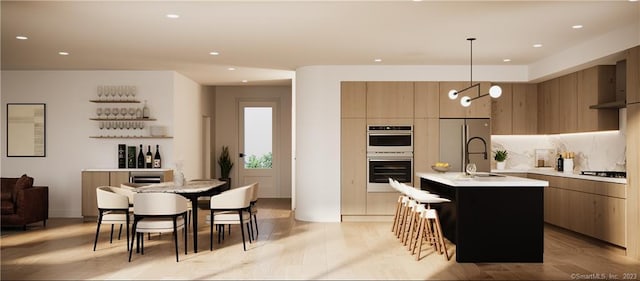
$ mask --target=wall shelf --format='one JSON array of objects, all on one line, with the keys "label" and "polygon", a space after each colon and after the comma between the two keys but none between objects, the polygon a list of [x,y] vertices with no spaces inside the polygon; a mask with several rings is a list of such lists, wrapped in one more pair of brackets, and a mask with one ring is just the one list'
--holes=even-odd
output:
[{"label": "wall shelf", "polygon": [[90,118],[90,120],[97,121],[135,121],[157,121],[157,119],[151,118],[145,118],[127,119],[117,119],[109,118],[111,119],[99,118]]},{"label": "wall shelf", "polygon": [[90,138],[103,139],[170,139],[174,137],[170,136],[90,136]]},{"label": "wall shelf", "polygon": [[90,102],[97,103],[140,103],[140,101],[136,100],[90,100]]}]

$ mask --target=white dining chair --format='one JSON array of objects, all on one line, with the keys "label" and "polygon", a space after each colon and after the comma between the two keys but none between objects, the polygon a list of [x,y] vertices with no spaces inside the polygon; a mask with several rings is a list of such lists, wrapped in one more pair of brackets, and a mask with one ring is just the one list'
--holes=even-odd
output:
[{"label": "white dining chair", "polygon": [[98,215],[96,232],[93,249],[95,252],[98,240],[101,224],[111,224],[110,241],[112,244],[114,225],[120,225],[120,231],[117,238],[120,239],[123,224],[126,225],[127,245],[127,251],[129,248],[129,226],[130,222],[129,207],[129,199],[126,195],[115,193],[120,188],[108,186],[100,186],[96,188],[96,197],[98,209]]},{"label": "white dining chair", "polygon": [[[250,232],[250,222],[251,218],[250,207],[254,185],[250,184],[223,192],[217,195],[211,197],[210,204],[210,214],[206,217],[206,221],[210,226],[210,250],[213,250],[213,227],[215,224],[218,228],[218,243],[220,243],[221,236],[224,231],[223,225],[239,224],[242,236],[243,248],[246,252],[245,234],[243,228],[246,225],[248,235]],[[251,237],[249,234],[249,240],[251,243]]]},{"label": "white dining chair", "polygon": [[180,195],[172,193],[137,193],[134,199],[134,219],[132,232],[134,236],[129,249],[129,261],[130,263],[133,250],[133,242],[137,241],[136,252],[140,251],[144,255],[144,244],[143,233],[159,233],[172,232],[174,239],[176,262],[179,262],[178,247],[178,230],[184,229],[184,238],[185,256],[187,253],[187,241],[188,237],[187,228],[185,224],[187,217],[187,206],[188,200]]},{"label": "white dining chair", "polygon": [[259,182],[253,183],[251,202],[250,200],[250,212],[252,221],[249,225],[255,225],[255,237],[253,234],[253,227],[250,229],[252,229],[251,233],[253,240],[256,240],[259,233],[258,230],[258,223],[257,219],[258,207],[257,209],[258,196]]}]

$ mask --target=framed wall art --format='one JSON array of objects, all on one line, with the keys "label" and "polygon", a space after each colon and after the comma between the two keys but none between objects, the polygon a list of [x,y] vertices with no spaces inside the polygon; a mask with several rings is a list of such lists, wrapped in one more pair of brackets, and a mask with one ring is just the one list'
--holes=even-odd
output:
[{"label": "framed wall art", "polygon": [[46,157],[46,104],[42,103],[7,103],[6,117],[7,123],[7,132],[6,136],[7,152],[7,157]]}]

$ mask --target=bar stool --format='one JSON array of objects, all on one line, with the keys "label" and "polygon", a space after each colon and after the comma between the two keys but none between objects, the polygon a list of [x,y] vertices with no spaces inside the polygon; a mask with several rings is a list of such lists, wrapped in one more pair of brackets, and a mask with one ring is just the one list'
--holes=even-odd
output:
[{"label": "bar stool", "polygon": [[446,259],[449,260],[449,256],[447,251],[437,210],[431,208],[431,204],[436,204],[450,202],[448,199],[426,195],[416,194],[416,201],[420,205],[415,209],[419,217],[416,232],[410,234],[409,250],[414,254],[416,250],[416,243],[418,243],[416,260],[419,260],[423,242],[426,239],[435,249],[440,254],[444,254]]}]

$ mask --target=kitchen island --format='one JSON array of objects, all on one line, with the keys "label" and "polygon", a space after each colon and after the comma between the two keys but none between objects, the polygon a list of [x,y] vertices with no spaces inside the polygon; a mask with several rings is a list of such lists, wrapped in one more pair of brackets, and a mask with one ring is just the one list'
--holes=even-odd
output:
[{"label": "kitchen island", "polygon": [[544,213],[544,187],[548,186],[548,182],[524,178],[483,173],[470,177],[462,173],[416,173],[421,179],[420,188],[451,200],[451,202],[432,206],[438,210],[444,236],[456,245],[456,262],[543,262],[544,239],[543,235]]}]

